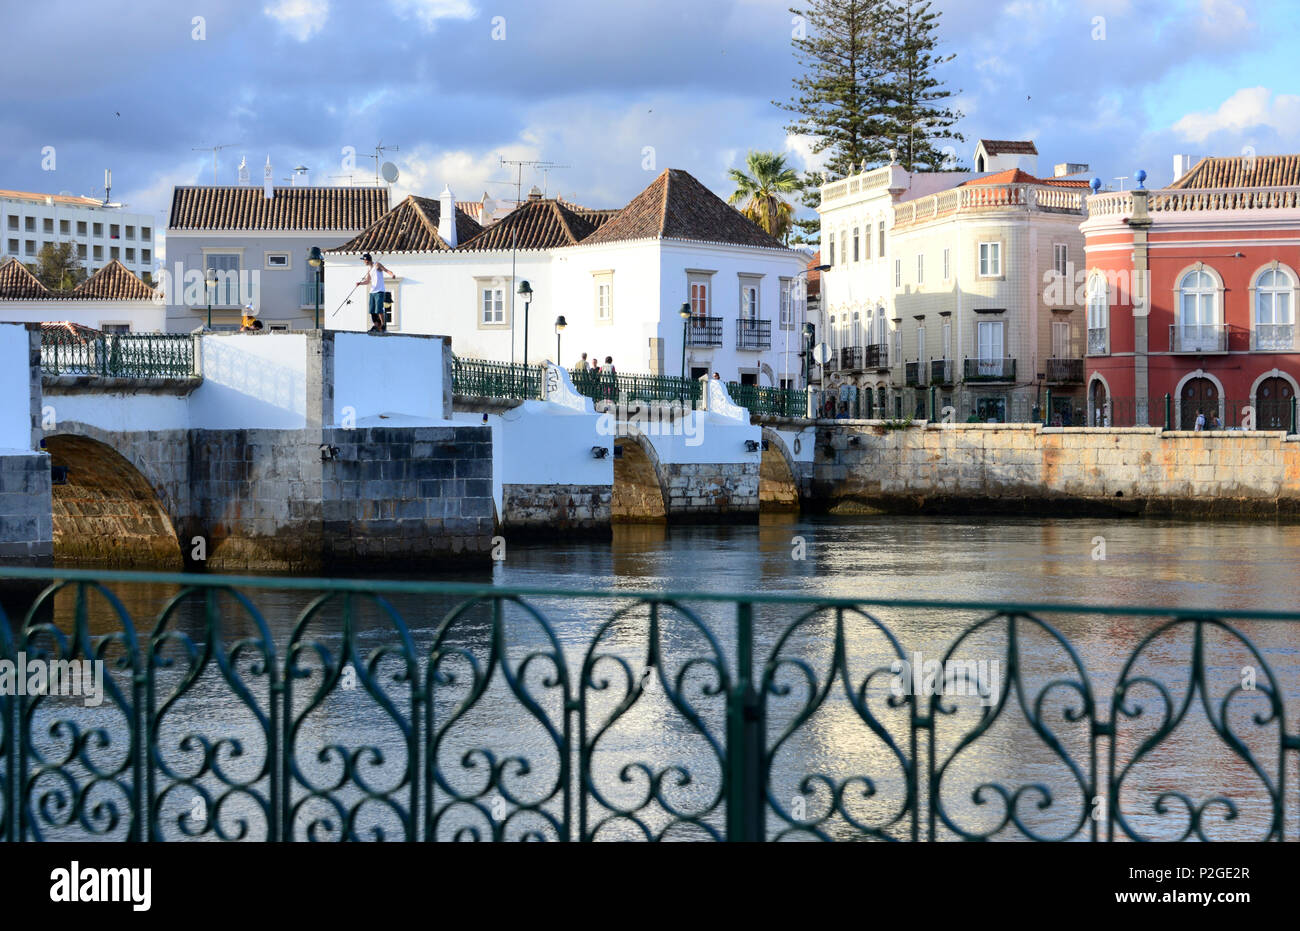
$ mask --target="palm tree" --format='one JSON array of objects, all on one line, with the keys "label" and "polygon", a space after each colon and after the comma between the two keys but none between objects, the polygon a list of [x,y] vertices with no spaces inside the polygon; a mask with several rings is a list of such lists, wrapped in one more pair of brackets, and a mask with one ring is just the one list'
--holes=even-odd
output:
[{"label": "palm tree", "polygon": [[778,153],[750,151],[746,159],[748,174],[739,169],[729,169],[728,176],[738,187],[729,199],[729,203],[740,208],[741,213],[776,238],[787,243],[792,228],[794,209],[781,195],[791,194],[800,190],[800,180],[796,171],[785,164],[785,156]]}]

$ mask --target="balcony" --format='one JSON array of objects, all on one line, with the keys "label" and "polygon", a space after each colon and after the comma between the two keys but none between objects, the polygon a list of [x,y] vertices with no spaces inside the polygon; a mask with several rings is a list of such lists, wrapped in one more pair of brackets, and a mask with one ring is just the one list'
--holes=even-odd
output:
[{"label": "balcony", "polygon": [[864,351],[862,347],[846,347],[838,351],[838,371],[856,373],[863,371]]},{"label": "balcony", "polygon": [[965,382],[1005,382],[1014,381],[1016,377],[1016,362],[1015,358],[993,359],[981,359],[964,359],[964,369],[963,378]]},{"label": "balcony", "polygon": [[737,336],[736,349],[743,351],[765,351],[771,349],[771,321],[742,317],[737,320]]},{"label": "balcony", "polygon": [[1105,327],[1088,329],[1088,344],[1087,355],[1092,356],[1100,356],[1109,355],[1109,330]]},{"label": "balcony", "polygon": [[890,371],[888,344],[876,344],[865,348],[863,364],[865,370],[884,371]]},{"label": "balcony", "polygon": [[1170,353],[1191,353],[1198,354],[1227,352],[1228,327],[1222,324],[1202,324],[1200,325],[1171,325],[1170,330]]},{"label": "balcony", "polygon": [[905,383],[906,387],[924,387],[927,385],[926,376],[927,375],[925,363],[919,362],[905,362]]},{"label": "balcony", "polygon": [[319,304],[324,304],[324,288],[323,283],[313,282],[304,282],[299,285],[299,306],[303,308],[314,308]]},{"label": "balcony", "polygon": [[1294,324],[1257,324],[1252,334],[1251,350],[1267,352],[1289,352],[1294,350]]},{"label": "balcony", "polygon": [[942,359],[930,361],[930,384],[937,385],[954,385],[954,360]]},{"label": "balcony", "polygon": [[686,328],[686,343],[687,347],[704,348],[714,348],[721,347],[723,342],[723,318],[692,315]]},{"label": "balcony", "polygon": [[1046,362],[1046,381],[1050,384],[1082,384],[1084,380],[1084,360],[1080,358],[1048,358]]}]

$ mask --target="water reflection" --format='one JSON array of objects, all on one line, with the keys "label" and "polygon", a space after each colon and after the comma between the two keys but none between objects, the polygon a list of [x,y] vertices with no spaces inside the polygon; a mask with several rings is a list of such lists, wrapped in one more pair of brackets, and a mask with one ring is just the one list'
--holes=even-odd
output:
[{"label": "water reflection", "polygon": [[[937,836],[1024,835],[1084,839],[1104,792],[1109,740],[1091,760],[1086,695],[1097,702],[1096,719],[1115,722],[1121,813],[1134,833],[1168,840],[1196,828],[1213,839],[1268,837],[1280,806],[1280,721],[1269,719],[1269,688],[1240,692],[1242,670],[1260,665],[1243,643],[1217,631],[1204,632],[1202,682],[1189,680],[1197,647],[1190,627],[1171,630],[1154,639],[1135,661],[1121,713],[1111,709],[1123,665],[1161,620],[1073,613],[1047,618],[1070,646],[1029,622],[992,621],[947,653],[961,633],[984,618],[970,610],[873,608],[867,615],[816,612],[783,640],[797,615],[765,605],[755,612],[756,665],[772,660],[768,714],[770,835],[905,838],[912,832],[911,773],[925,771],[932,751],[937,783],[921,781],[920,832],[935,809]],[[432,788],[439,837],[488,836],[500,828],[499,806],[512,818],[506,836],[557,836],[564,817],[563,696],[583,694],[588,712],[570,738],[587,749],[567,779],[590,778],[586,810],[567,813],[600,837],[706,837],[723,829],[720,749],[725,743],[725,713],[718,689],[735,670],[735,610],[724,604],[690,603],[684,612],[637,610],[607,626],[590,656],[591,640],[610,618],[609,601],[579,596],[535,601],[556,632],[556,647],[526,611],[510,605],[501,642],[493,642],[490,606],[475,605],[447,635],[433,722],[411,721],[409,665],[422,676],[438,625],[457,603],[449,598],[396,596],[390,602],[412,631],[410,647],[401,648],[381,605],[357,604],[346,621],[357,629],[361,665],[372,648],[390,647],[349,689],[341,607],[319,617],[288,695],[294,786],[291,820],[295,836],[401,836],[412,831],[414,772],[429,751],[438,759],[441,782]],[[510,546],[506,562],[453,580],[586,591],[705,591],[835,597],[1063,603],[1083,607],[1121,603],[1255,611],[1296,610],[1300,526],[978,519],[804,519],[781,515],[752,527],[619,527],[612,545],[559,538],[547,545]],[[198,600],[180,605],[170,625],[180,638],[159,667],[159,807],[168,837],[188,833],[213,816],[226,836],[265,837],[267,778],[269,686],[252,650],[186,679],[203,646],[204,608]],[[950,699],[936,718],[933,747],[910,744],[909,705],[893,694],[892,663],[915,658],[1001,663],[1000,705],[977,694]],[[121,750],[121,719],[47,699],[32,720],[36,745],[48,761],[68,758],[79,779]],[[1300,712],[1300,628],[1251,621],[1237,626],[1258,647],[1290,721]],[[250,591],[283,663],[307,592]],[[144,638],[174,590],[148,585],[115,588]],[[118,741],[89,758],[49,725],[60,719],[103,728]],[[253,616],[224,605],[224,644],[258,636]],[[89,612],[92,633],[116,629],[112,606],[94,599]],[[86,828],[67,820],[53,795],[47,803],[49,834]],[[1180,724],[1139,760],[1145,740],[1176,719]],[[52,617],[66,629],[73,605],[61,594]],[[36,788],[57,795],[61,774],[55,766]],[[91,825],[108,837],[124,836],[126,823]],[[104,798],[124,795],[111,778],[95,785]],[[128,670],[112,673],[129,696]],[[1229,748],[1234,739],[1251,753],[1247,761]],[[1296,834],[1293,799],[1285,828]]]}]

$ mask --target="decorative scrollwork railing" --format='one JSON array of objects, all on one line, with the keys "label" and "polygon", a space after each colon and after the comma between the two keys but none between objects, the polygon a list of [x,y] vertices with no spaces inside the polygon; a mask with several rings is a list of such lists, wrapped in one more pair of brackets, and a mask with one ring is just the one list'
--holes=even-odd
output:
[{"label": "decorative scrollwork railing", "polygon": [[[18,840],[647,840],[1293,840],[1300,798],[1286,782],[1300,752],[1294,721],[1300,697],[1292,646],[1300,615],[784,597],[566,592],[458,584],[264,579],[0,569],[7,614],[0,612],[0,838]],[[67,691],[71,672],[94,667],[98,688]]]}]

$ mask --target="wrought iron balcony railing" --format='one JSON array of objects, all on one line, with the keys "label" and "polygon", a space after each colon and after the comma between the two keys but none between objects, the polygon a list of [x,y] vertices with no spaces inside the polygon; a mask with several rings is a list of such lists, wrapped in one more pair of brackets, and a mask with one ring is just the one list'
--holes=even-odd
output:
[{"label": "wrought iron balcony railing", "polygon": [[[10,666],[103,660],[100,702],[49,689],[0,691],[0,838],[6,841],[609,840],[1003,840],[1070,841],[1296,840],[1300,798],[1286,782],[1300,755],[1294,678],[1283,669],[1300,625],[1300,613],[989,603],[493,587],[479,584],[0,569],[4,581],[22,583],[0,614],[0,659]],[[1107,630],[1106,650],[1090,649],[1086,632]],[[1187,765],[1191,733],[1194,758],[1215,760],[1212,769]],[[1250,669],[1254,688],[1241,688],[1241,669]]]},{"label": "wrought iron balcony railing", "polygon": [[712,347],[716,348],[722,346],[723,336],[723,319],[719,317],[697,316],[691,316],[686,326],[686,343],[688,347],[705,348]]},{"label": "wrought iron balcony railing", "polygon": [[838,363],[838,371],[854,373],[863,371],[865,356],[863,347],[845,347],[839,350]]},{"label": "wrought iron balcony railing", "polygon": [[1109,354],[1109,329],[1105,327],[1088,329],[1088,356],[1103,356]]},{"label": "wrought iron balcony railing", "polygon": [[924,387],[927,383],[926,379],[927,373],[925,363],[919,361],[905,363],[905,383],[906,387]]},{"label": "wrought iron balcony railing", "polygon": [[954,385],[954,361],[949,359],[931,360],[930,367],[930,383],[936,385]]},{"label": "wrought iron balcony railing", "polygon": [[967,382],[991,382],[1014,381],[1016,377],[1016,359],[1012,358],[994,359],[985,359],[981,358],[973,359],[964,359],[963,379]]},{"label": "wrought iron balcony railing", "polygon": [[771,321],[744,317],[737,319],[737,336],[736,349],[746,351],[765,351],[771,349]]},{"label": "wrought iron balcony railing", "polygon": [[89,335],[45,329],[42,333],[41,348],[42,374],[55,376],[66,375],[123,378],[191,378],[197,375],[194,339],[188,334],[135,333]]},{"label": "wrought iron balcony railing", "polygon": [[1252,349],[1257,351],[1290,352],[1295,350],[1294,329],[1294,324],[1256,324],[1252,334]]},{"label": "wrought iron balcony railing", "polygon": [[1081,384],[1084,379],[1084,360],[1072,358],[1048,358],[1045,363],[1046,371],[1046,379],[1047,383],[1064,384]]},{"label": "wrought iron balcony railing", "polygon": [[1228,326],[1220,324],[1201,324],[1189,325],[1178,324],[1170,326],[1170,351],[1174,353],[1209,353],[1226,352],[1228,348]]},{"label": "wrought iron balcony railing", "polygon": [[888,345],[883,343],[870,345],[865,348],[864,369],[878,371],[888,371],[890,367],[890,357]]}]

